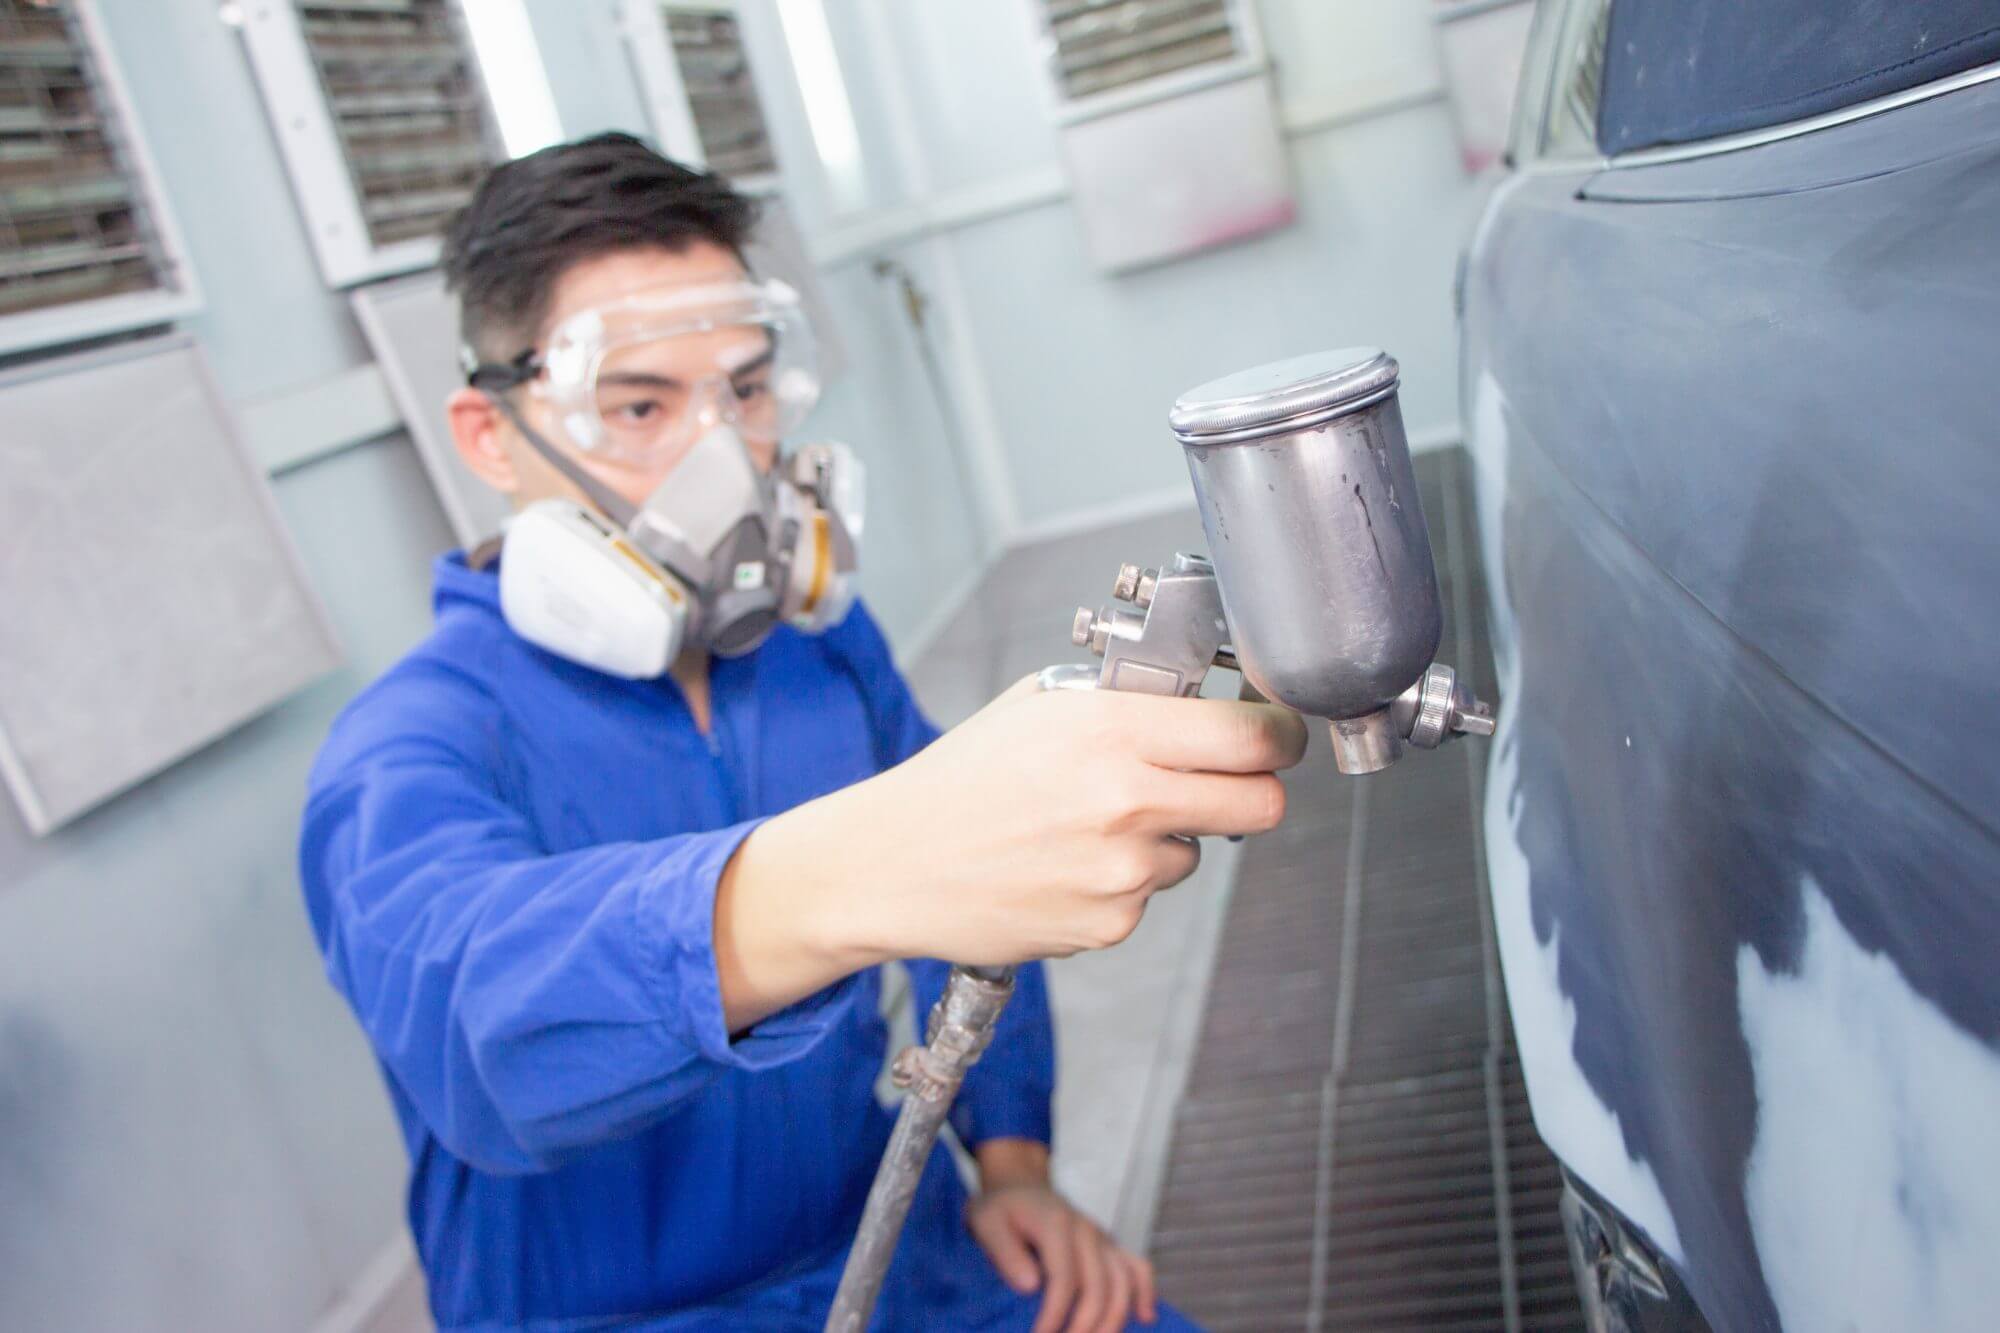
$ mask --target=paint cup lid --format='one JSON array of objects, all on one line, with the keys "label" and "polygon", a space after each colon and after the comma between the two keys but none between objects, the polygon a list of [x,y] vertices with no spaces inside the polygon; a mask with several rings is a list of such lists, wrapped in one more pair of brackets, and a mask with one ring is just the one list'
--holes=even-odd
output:
[{"label": "paint cup lid", "polygon": [[1212,380],[1179,396],[1168,416],[1169,425],[1181,443],[1211,445],[1261,438],[1312,427],[1369,405],[1396,392],[1399,376],[1398,363],[1384,351],[1371,347],[1349,347],[1323,351],[1269,363]]}]

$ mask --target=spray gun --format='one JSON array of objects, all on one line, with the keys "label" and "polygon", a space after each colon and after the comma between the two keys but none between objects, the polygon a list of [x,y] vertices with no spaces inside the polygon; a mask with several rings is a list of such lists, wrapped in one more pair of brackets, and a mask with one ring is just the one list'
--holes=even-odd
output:
[{"label": "spray gun", "polygon": [[[1212,381],[1179,397],[1168,422],[1183,448],[1213,559],[1182,552],[1158,568],[1123,565],[1113,583],[1114,607],[1076,612],[1071,639],[1101,661],[1048,667],[1038,678],[1043,689],[1112,689],[1192,697],[1215,665],[1237,670],[1263,697],[1330,723],[1334,762],[1342,773],[1361,775],[1385,770],[1411,746],[1431,750],[1457,734],[1492,735],[1495,717],[1450,666],[1433,661],[1442,635],[1441,597],[1397,397],[1399,366],[1379,349],[1352,347],[1285,360]],[[867,1324],[914,1192],[952,1099],[984,1048],[1012,990],[1013,968],[954,967],[928,1025],[926,1045],[902,1051],[891,1072],[909,1091],[875,1181],[826,1326],[829,1333],[860,1333]]]},{"label": "spray gun", "polygon": [[1273,363],[1211,382],[1180,396],[1168,418],[1186,458],[1213,560],[1181,553],[1162,569],[1121,568],[1113,597],[1131,607],[1077,611],[1071,638],[1102,659],[1098,687],[1191,696],[1211,665],[1234,667],[1267,699],[1330,722],[1335,764],[1343,774],[1373,774],[1398,760],[1407,745],[1432,749],[1458,733],[1491,735],[1495,719],[1450,666],[1433,661],[1442,633],[1441,598],[1397,398],[1398,363],[1375,349],[1342,349]]}]

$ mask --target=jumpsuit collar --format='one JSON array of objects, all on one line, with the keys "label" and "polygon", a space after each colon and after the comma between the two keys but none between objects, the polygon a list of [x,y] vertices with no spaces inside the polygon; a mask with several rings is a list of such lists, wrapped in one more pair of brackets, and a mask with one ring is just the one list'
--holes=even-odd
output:
[{"label": "jumpsuit collar", "polygon": [[[768,643],[739,658],[710,658],[711,717],[709,734],[702,738],[681,687],[668,675],[655,680],[628,681],[605,675],[603,679],[632,690],[661,693],[682,716],[691,734],[703,743],[719,768],[718,776],[734,821],[744,818],[755,808],[760,784],[758,735],[762,709],[758,691],[759,661],[769,647]],[[441,554],[434,563],[433,613],[441,616],[454,603],[471,603],[504,620],[499,597],[498,559],[474,569],[465,550]],[[590,670],[573,664],[565,664],[575,670]]]}]

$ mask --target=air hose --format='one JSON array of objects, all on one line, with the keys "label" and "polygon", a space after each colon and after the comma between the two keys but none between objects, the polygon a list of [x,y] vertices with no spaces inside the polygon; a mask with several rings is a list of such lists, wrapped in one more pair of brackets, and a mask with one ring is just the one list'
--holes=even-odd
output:
[{"label": "air hose", "polygon": [[862,1333],[872,1313],[920,1179],[931,1156],[941,1128],[967,1072],[983,1053],[1014,988],[1013,966],[973,967],[952,966],[942,996],[929,1016],[926,1044],[901,1051],[892,1067],[892,1077],[908,1090],[875,1178],[825,1328],[828,1333]]}]

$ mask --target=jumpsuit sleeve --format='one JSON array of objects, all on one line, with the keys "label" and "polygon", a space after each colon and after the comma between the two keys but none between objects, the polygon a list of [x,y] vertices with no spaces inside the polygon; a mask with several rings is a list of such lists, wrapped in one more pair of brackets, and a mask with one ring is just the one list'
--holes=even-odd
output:
[{"label": "jumpsuit sleeve", "polygon": [[[991,1045],[969,1074],[949,1116],[954,1130],[968,1149],[988,1139],[1015,1137],[1050,1143],[1056,1048],[1044,966],[1034,961],[1017,968],[1015,990],[996,1027]],[[924,715],[894,664],[885,639],[859,604],[836,631],[867,699],[881,767],[885,769],[912,756],[940,734]],[[908,964],[920,1036],[932,1008],[941,996],[949,965],[937,960],[911,960]]]},{"label": "jumpsuit sleeve", "polygon": [[423,715],[424,726],[338,726],[315,772],[301,837],[301,874],[329,977],[351,1005],[391,1079],[448,1151],[484,1171],[513,1174],[549,1169],[583,1148],[634,1133],[729,1069],[759,1070],[799,1058],[825,1036],[854,998],[852,977],[731,1037],[723,1015],[713,949],[714,893],[724,866],[756,822],[701,833],[546,855],[527,819],[504,797],[506,759],[492,739],[497,723],[473,698],[477,687],[407,689],[400,718]]}]

